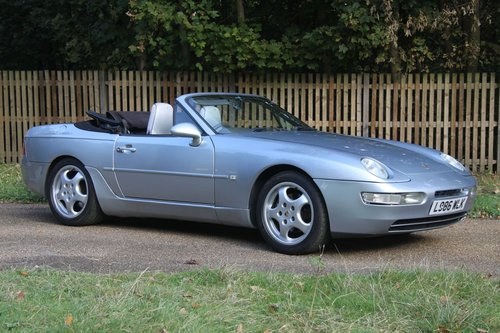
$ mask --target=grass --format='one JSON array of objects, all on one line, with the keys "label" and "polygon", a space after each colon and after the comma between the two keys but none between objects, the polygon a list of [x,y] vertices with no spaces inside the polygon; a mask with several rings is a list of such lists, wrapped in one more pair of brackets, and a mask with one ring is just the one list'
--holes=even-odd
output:
[{"label": "grass", "polygon": [[[478,195],[473,209],[469,215],[474,218],[500,218],[500,176],[490,173],[482,173],[476,175],[478,182]],[[44,200],[36,196],[26,188],[22,180],[21,175],[20,166],[16,164],[0,164],[0,202],[16,202],[29,203],[44,202]]]},{"label": "grass", "polygon": [[38,268],[31,271],[8,270],[0,272],[0,331],[11,332],[247,332],[479,332],[500,332],[500,297],[498,280],[462,272],[385,271],[364,275],[336,274],[309,276],[286,274],[246,273],[229,269],[195,271],[171,274],[152,272],[129,274],[95,275],[72,272],[62,272]]},{"label": "grass", "polygon": [[471,217],[480,218],[500,218],[500,178],[498,175],[490,173],[482,173],[476,175],[479,184],[478,189],[478,195],[474,207],[473,211],[471,213]]},{"label": "grass", "polygon": [[45,201],[43,199],[37,196],[27,189],[22,180],[20,166],[17,164],[0,164],[0,203],[11,202],[32,203],[41,202]]},{"label": "grass", "polygon": [[[403,271],[386,270],[369,274],[322,274],[322,256],[311,259],[311,265],[318,268],[315,276],[307,276],[279,273],[252,273],[229,269],[213,270],[198,270],[172,274],[157,272],[101,275],[73,272],[63,272],[45,268],[12,269],[0,271],[0,332],[151,332],[155,333],[178,332],[351,332],[462,332],[485,333],[500,332],[500,279],[466,272]],[[28,191],[22,182],[19,165],[0,164],[0,202],[18,202],[31,203],[44,201]],[[499,217],[499,181],[496,175],[482,174],[477,176],[479,183],[478,198],[472,215],[476,217]]]}]

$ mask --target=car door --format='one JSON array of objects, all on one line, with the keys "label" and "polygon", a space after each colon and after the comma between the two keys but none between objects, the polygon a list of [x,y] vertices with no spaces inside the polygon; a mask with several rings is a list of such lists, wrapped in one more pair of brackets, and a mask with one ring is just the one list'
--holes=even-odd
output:
[{"label": "car door", "polygon": [[214,148],[212,142],[208,137],[201,145],[196,147],[190,146],[191,139],[183,137],[177,137],[169,135],[143,135],[139,136],[129,135],[122,135],[115,141],[114,154],[114,172],[123,195],[127,198],[202,204],[214,205]]}]

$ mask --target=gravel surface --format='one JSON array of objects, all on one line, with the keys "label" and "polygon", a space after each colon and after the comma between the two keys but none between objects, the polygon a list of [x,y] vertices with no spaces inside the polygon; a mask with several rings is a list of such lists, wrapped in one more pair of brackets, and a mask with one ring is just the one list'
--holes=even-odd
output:
[{"label": "gravel surface", "polygon": [[[0,269],[15,267],[30,268],[36,266],[49,266],[58,269],[98,273],[156,271],[171,272],[204,268],[232,268],[241,270],[303,273],[316,273],[319,254],[301,256],[289,256],[272,252],[265,244],[256,230],[186,222],[138,219],[111,219],[100,225],[84,227],[70,227],[57,224],[46,205],[0,204]],[[500,220],[478,220],[468,219],[456,225],[441,229],[404,236],[334,241],[325,251],[322,257],[325,272],[352,272],[361,273],[394,268],[407,269],[417,268],[426,270],[457,269],[477,272],[490,276],[500,277]]]}]

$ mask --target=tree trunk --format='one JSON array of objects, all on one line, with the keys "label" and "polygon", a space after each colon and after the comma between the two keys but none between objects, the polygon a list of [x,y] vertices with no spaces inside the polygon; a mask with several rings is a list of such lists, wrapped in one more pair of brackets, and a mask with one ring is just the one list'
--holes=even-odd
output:
[{"label": "tree trunk", "polygon": [[244,0],[236,0],[236,8],[237,14],[238,24],[244,24],[245,22],[245,15],[244,4]]},{"label": "tree trunk", "polygon": [[467,58],[467,71],[473,73],[477,72],[478,67],[478,63],[480,52],[480,29],[479,6],[479,0],[471,0],[471,13],[467,24],[468,28],[468,36],[467,40],[468,44],[466,48]]}]

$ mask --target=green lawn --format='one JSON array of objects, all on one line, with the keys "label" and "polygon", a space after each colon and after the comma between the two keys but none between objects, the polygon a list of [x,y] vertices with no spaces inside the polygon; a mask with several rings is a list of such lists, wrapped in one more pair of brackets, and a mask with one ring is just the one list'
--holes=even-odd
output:
[{"label": "green lawn", "polygon": [[499,280],[473,274],[457,272],[385,271],[365,275],[337,274],[306,276],[287,274],[246,273],[229,269],[192,271],[172,274],[160,273],[96,275],[40,269],[29,271],[6,270],[0,273],[0,332],[269,332],[500,332],[500,309]]}]

